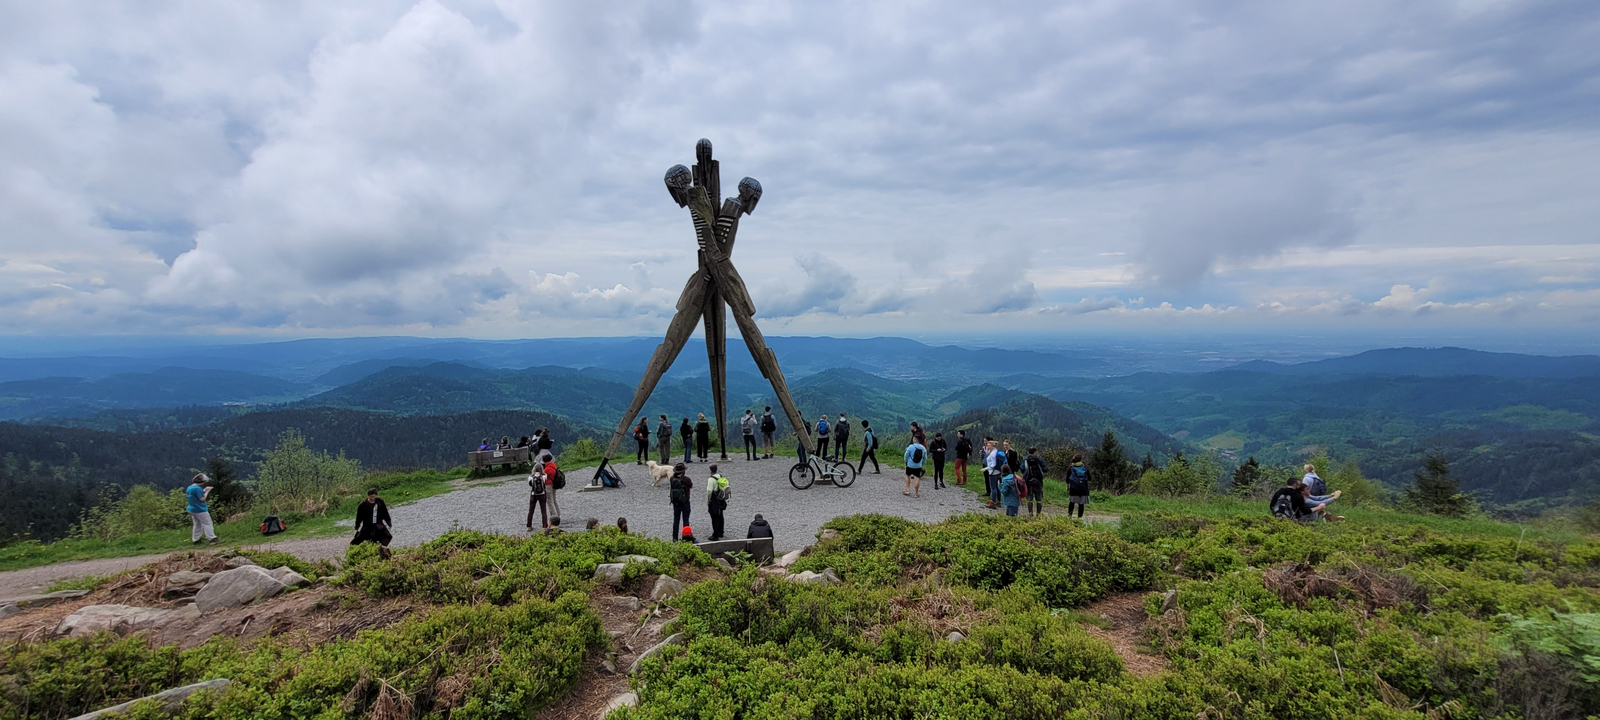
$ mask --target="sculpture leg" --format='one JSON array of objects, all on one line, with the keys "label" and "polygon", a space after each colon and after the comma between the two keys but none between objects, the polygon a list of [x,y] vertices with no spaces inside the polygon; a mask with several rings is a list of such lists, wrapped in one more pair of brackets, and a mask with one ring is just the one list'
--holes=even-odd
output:
[{"label": "sculpture leg", "polygon": [[704,309],[705,338],[710,370],[716,427],[718,434],[721,460],[727,460],[726,445],[726,306],[714,284],[712,290],[706,294]]},{"label": "sculpture leg", "polygon": [[689,340],[703,313],[704,300],[709,285],[700,271],[691,276],[678,302],[675,315],[670,324],[663,343],[657,347],[629,406],[616,429],[607,447],[604,458],[608,460],[613,457],[620,443],[660,380]]}]

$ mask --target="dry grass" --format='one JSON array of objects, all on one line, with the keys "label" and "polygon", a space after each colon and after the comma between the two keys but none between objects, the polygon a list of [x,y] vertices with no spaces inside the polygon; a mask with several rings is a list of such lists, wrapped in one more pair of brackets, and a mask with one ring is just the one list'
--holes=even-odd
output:
[{"label": "dry grass", "polygon": [[1082,625],[1086,632],[1109,643],[1121,658],[1128,672],[1141,677],[1153,675],[1166,669],[1168,664],[1165,658],[1145,652],[1143,642],[1146,625],[1149,619],[1144,607],[1146,592],[1130,592],[1110,596],[1081,609],[1080,613],[1106,621],[1108,628],[1087,624]]}]

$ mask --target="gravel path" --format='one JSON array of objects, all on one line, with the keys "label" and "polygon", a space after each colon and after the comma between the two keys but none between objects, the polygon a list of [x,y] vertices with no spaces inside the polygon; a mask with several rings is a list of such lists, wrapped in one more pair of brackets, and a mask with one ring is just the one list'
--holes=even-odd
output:
[{"label": "gravel path", "polygon": [[[903,496],[904,472],[884,466],[881,476],[866,472],[848,489],[819,484],[800,492],[787,481],[793,458],[746,461],[740,458],[714,462],[730,480],[732,498],[726,511],[725,535],[730,539],[743,538],[755,513],[762,513],[773,527],[777,552],[800,548],[813,542],[822,524],[836,517],[864,513],[891,514],[922,522],[934,522],[983,507],[975,493],[952,487],[935,491],[925,478],[920,499]],[[413,545],[430,540],[455,526],[505,534],[525,533],[528,487],[523,480],[498,485],[473,487],[391,508],[396,545]],[[652,488],[646,467],[628,463],[613,465],[626,484],[623,488],[586,492],[575,491],[592,477],[593,469],[575,470],[556,497],[564,528],[580,531],[589,516],[611,525],[620,517],[628,518],[630,530],[661,538],[669,537],[672,514],[666,482]],[[711,536],[710,516],[706,513],[703,481],[709,474],[709,465],[696,462],[689,465],[689,475],[695,482],[690,523],[702,541]]]}]

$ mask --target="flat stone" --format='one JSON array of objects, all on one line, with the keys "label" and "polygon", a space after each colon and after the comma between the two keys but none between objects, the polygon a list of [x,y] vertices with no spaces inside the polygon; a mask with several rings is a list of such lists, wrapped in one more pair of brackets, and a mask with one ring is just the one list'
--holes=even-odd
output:
[{"label": "flat stone", "polygon": [[681,594],[686,586],[682,582],[665,575],[659,575],[652,590],[650,598],[652,602],[661,602]]},{"label": "flat stone", "polygon": [[76,589],[78,590],[64,590],[47,593],[27,595],[0,600],[0,604],[8,606],[15,606],[20,610],[32,609],[55,604],[67,600],[80,598],[89,594],[89,590]]},{"label": "flat stone", "polygon": [[17,606],[16,604],[6,604],[0,605],[0,619],[5,619],[22,612],[22,609]]},{"label": "flat stone", "polygon": [[841,581],[830,567],[821,573],[817,573],[810,571],[804,571],[791,576],[791,580],[803,583],[813,583],[829,585],[839,584]]},{"label": "flat stone", "polygon": [[310,580],[301,575],[287,566],[282,566],[268,571],[272,576],[287,587],[298,587],[305,586],[310,584]]},{"label": "flat stone", "polygon": [[601,582],[612,585],[619,585],[622,581],[622,574],[625,567],[625,563],[606,563],[598,565],[592,578],[594,581]]},{"label": "flat stone", "polygon": [[774,555],[772,538],[756,538],[752,539],[739,539],[702,542],[697,544],[698,548],[715,558],[720,557],[728,557],[730,553],[745,553],[749,555],[751,560],[759,563],[771,561]]},{"label": "flat stone", "polygon": [[213,576],[195,596],[196,605],[203,614],[217,610],[239,607],[280,593],[287,587],[268,571],[254,564],[224,571]]},{"label": "flat stone", "polygon": [[621,694],[612,699],[600,712],[596,717],[602,720],[612,712],[620,708],[627,707],[637,707],[639,703],[638,697],[636,693],[629,691]]},{"label": "flat stone", "polygon": [[244,556],[236,556],[228,559],[225,564],[228,569],[234,569],[247,566],[256,566],[257,564],[252,560]]},{"label": "flat stone", "polygon": [[649,556],[634,554],[619,556],[615,561],[617,563],[627,563],[631,562],[653,564],[659,563],[656,558]]},{"label": "flat stone", "polygon": [[666,647],[674,645],[680,645],[684,643],[686,639],[684,633],[675,633],[640,654],[630,666],[628,673],[631,675],[637,672],[638,667],[641,662],[658,654]]},{"label": "flat stone", "polygon": [[726,572],[733,572],[734,569],[730,562],[724,558],[719,557],[714,559],[720,569]]},{"label": "flat stone", "polygon": [[808,548],[801,548],[785,554],[775,561],[774,565],[778,567],[786,568],[791,566],[801,558]]},{"label": "flat stone", "polygon": [[966,639],[964,635],[957,631],[952,631],[947,638],[948,641],[954,643],[961,642]]},{"label": "flat stone", "polygon": [[169,575],[161,596],[163,600],[194,596],[213,575],[213,573],[199,572],[184,570]]},{"label": "flat stone", "polygon": [[602,660],[602,668],[609,674],[618,674],[618,669],[614,662],[610,659]]},{"label": "flat stone", "polygon": [[71,720],[96,720],[104,714],[119,714],[129,709],[136,703],[145,700],[154,700],[160,703],[161,711],[168,714],[176,712],[187,698],[200,691],[224,692],[231,683],[229,679],[224,678],[206,681],[164,691],[151,696],[113,706],[75,717]]},{"label": "flat stone", "polygon": [[637,597],[629,596],[608,596],[601,599],[606,603],[621,606],[632,611],[637,611],[642,609],[643,605]]},{"label": "flat stone", "polygon": [[192,605],[184,605],[174,609],[143,608],[124,605],[91,605],[80,609],[62,620],[55,630],[56,634],[74,637],[84,637],[107,631],[119,635],[123,635],[180,621],[198,619],[201,613]]}]

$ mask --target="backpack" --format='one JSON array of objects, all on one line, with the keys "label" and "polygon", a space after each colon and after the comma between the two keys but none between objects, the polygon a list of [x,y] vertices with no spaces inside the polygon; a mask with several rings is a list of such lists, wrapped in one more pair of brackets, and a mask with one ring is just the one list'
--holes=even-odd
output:
[{"label": "backpack", "polygon": [[1028,497],[1028,485],[1024,479],[1014,481],[1014,486],[1020,499]]},{"label": "backpack", "polygon": [[923,460],[923,451],[921,447],[917,447],[913,449],[912,456],[912,463],[921,463]]},{"label": "backpack", "polygon": [[634,437],[637,442],[645,442],[649,434],[644,430],[643,426],[635,427]]},{"label": "backpack", "polygon": [[1088,493],[1088,475],[1086,467],[1081,465],[1073,465],[1069,472],[1069,484],[1072,494],[1083,495]]},{"label": "backpack", "polygon": [[268,515],[263,521],[260,526],[260,533],[264,535],[272,535],[286,531],[287,527],[277,515]]},{"label": "backpack", "polygon": [[558,468],[554,475],[552,482],[552,487],[557,490],[565,488],[565,473]]},{"label": "backpack", "polygon": [[776,429],[775,419],[769,414],[763,416],[760,427],[763,432],[774,432]]},{"label": "backpack", "polygon": [[601,470],[599,474],[600,483],[603,487],[612,488],[619,488],[624,486],[624,483],[612,468],[607,467]]},{"label": "backpack", "polygon": [[669,484],[670,490],[669,496],[672,503],[676,505],[686,504],[688,501],[688,492],[684,485],[680,476],[674,475],[671,479]]},{"label": "backpack", "polygon": [[1274,494],[1270,501],[1269,508],[1272,516],[1291,520],[1296,519],[1293,501],[1291,495],[1285,492],[1280,491]]},{"label": "backpack", "polygon": [[1024,458],[1027,468],[1025,475],[1025,479],[1037,479],[1042,480],[1044,475],[1041,465],[1041,459],[1034,457]]},{"label": "backpack", "polygon": [[878,449],[879,445],[878,440],[875,435],[869,431],[868,435],[870,439],[870,449],[874,451]]}]

